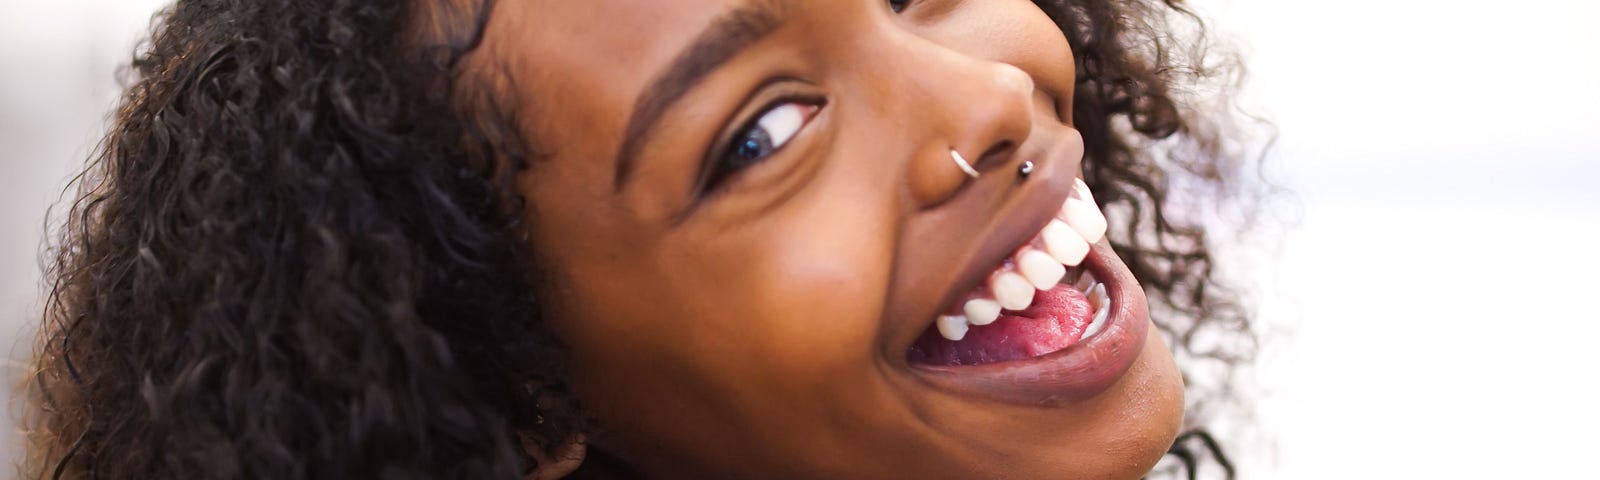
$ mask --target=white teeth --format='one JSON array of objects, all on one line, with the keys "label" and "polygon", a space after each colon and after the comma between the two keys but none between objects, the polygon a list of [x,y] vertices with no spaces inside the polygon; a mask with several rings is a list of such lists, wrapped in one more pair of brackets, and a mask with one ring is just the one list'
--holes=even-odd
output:
[{"label": "white teeth", "polygon": [[1086,339],[1100,332],[1104,327],[1107,321],[1109,315],[1110,303],[1109,296],[1105,288],[1104,284],[1096,284],[1092,287],[1092,291],[1088,292],[1088,297],[1092,306],[1095,306],[1095,312],[1091,323],[1087,328],[1082,338]]},{"label": "white teeth", "polygon": [[1062,209],[1066,223],[1076,231],[1090,244],[1098,242],[1104,237],[1107,227],[1107,221],[1102,212],[1098,209],[1088,188],[1081,180],[1077,180],[1073,189]]},{"label": "white teeth", "polygon": [[937,320],[936,324],[941,335],[945,338],[951,341],[959,341],[963,339],[968,330],[968,321],[965,317],[958,315],[942,315]]},{"label": "white teeth", "polygon": [[1060,263],[1069,266],[1078,266],[1090,251],[1090,246],[1078,232],[1059,220],[1051,220],[1041,232],[1041,237],[1050,256]]},{"label": "white teeth", "polygon": [[1058,261],[1050,255],[1036,249],[1026,248],[1016,259],[1018,267],[1025,278],[1038,290],[1049,290],[1059,283],[1066,272],[1065,267]]},{"label": "white teeth", "polygon": [[1090,274],[1086,273],[1081,273],[1074,285],[1075,288],[1086,295],[1091,294],[1091,289],[1097,284]]},{"label": "white teeth", "polygon": [[[1026,244],[1014,257],[1015,269],[1005,268],[990,277],[987,286],[992,297],[970,299],[962,305],[962,314],[938,316],[935,324],[941,335],[951,341],[961,341],[971,326],[989,325],[996,321],[1004,310],[1022,310],[1031,306],[1036,292],[1054,288],[1062,282],[1068,267],[1080,265],[1091,251],[1093,244],[1103,239],[1107,227],[1105,218],[1096,205],[1087,187],[1081,180],[1077,180],[1057,219],[1051,220],[1033,241],[1043,243],[1043,249],[1038,248],[1039,243]],[[1091,305],[1096,311],[1084,338],[1096,333],[1103,327],[1109,312],[1109,303],[1104,286],[1093,280],[1086,271],[1073,278],[1074,287],[1090,298]]]},{"label": "white teeth", "polygon": [[1094,199],[1092,195],[1092,191],[1087,185],[1082,178],[1074,178],[1074,190],[1072,194],[1089,202],[1094,203]]},{"label": "white teeth", "polygon": [[1025,309],[1031,304],[1034,293],[1034,287],[1022,275],[1007,271],[994,276],[991,282],[990,288],[999,304],[1006,309],[1017,310]]},{"label": "white teeth", "polygon": [[1002,308],[1000,304],[995,301],[986,299],[979,298],[970,300],[964,305],[963,310],[968,321],[973,325],[987,325],[993,323],[998,317]]},{"label": "white teeth", "polygon": [[[1004,272],[995,276],[991,283],[991,289],[999,301],[982,298],[974,298],[963,304],[963,315],[940,315],[934,323],[941,336],[950,341],[962,341],[972,326],[984,326],[994,323],[1004,309],[1019,310],[1026,308],[1031,304],[1033,288],[1024,277],[1013,272]],[[1077,280],[1073,286],[1084,293],[1093,311],[1092,318],[1080,340],[1089,338],[1103,330],[1108,321],[1111,302],[1105,285],[1095,280],[1086,271]]]}]

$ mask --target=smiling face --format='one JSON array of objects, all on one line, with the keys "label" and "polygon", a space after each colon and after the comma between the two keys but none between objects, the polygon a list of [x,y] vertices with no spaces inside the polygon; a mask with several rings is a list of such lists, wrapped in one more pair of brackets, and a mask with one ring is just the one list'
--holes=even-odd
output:
[{"label": "smiling face", "polygon": [[[1074,190],[1084,145],[1069,123],[1075,71],[1068,43],[1044,12],[1026,0],[808,0],[499,1],[475,65],[511,73],[528,138],[548,154],[519,178],[546,288],[538,292],[557,335],[570,347],[573,389],[607,434],[594,443],[650,476],[918,478],[1138,478],[1165,452],[1181,419],[1181,386],[1170,356],[1148,322],[1140,289],[1102,240],[1068,275],[1105,282],[1105,296],[1085,296],[1039,278],[1051,269],[1027,258],[1029,248],[1073,266],[1060,237],[1093,222]],[[1005,282],[1019,278],[1046,288],[1026,310],[1012,305],[991,325],[972,314],[973,299],[1007,303]],[[964,343],[941,338],[940,319],[963,318]],[[957,165],[952,149],[981,173],[973,179]],[[1109,312],[1080,340],[1100,305]],[[1004,361],[978,358],[1011,347]]]}]

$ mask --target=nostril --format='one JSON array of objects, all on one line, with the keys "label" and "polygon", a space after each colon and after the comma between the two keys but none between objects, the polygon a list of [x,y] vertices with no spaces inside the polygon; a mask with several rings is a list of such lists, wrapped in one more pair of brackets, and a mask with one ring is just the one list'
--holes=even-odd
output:
[{"label": "nostril", "polygon": [[982,170],[994,163],[1005,164],[1016,148],[1016,143],[1010,140],[1004,140],[995,144],[985,151],[978,157],[978,161],[974,164],[977,169]]}]

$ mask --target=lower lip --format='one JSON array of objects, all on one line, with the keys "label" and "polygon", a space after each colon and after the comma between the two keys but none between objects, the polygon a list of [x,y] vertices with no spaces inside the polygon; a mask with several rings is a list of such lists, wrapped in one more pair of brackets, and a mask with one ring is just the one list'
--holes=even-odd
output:
[{"label": "lower lip", "polygon": [[1008,403],[1046,406],[1095,396],[1111,387],[1130,370],[1143,348],[1149,326],[1146,298],[1131,273],[1105,242],[1095,245],[1083,266],[1105,285],[1112,303],[1106,326],[1099,333],[1059,351],[1029,359],[972,366],[911,365],[911,371],[936,388]]}]

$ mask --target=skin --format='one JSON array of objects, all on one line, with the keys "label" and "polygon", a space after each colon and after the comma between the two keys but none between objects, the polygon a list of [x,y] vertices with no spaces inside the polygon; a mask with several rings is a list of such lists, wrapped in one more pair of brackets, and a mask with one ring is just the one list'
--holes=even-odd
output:
[{"label": "skin", "polygon": [[[532,143],[549,154],[519,178],[546,286],[539,292],[554,331],[570,347],[573,389],[604,430],[589,445],[648,477],[939,478],[1139,478],[1161,457],[1181,422],[1182,386],[1165,344],[1152,332],[1132,370],[1101,394],[1040,405],[1007,404],[934,388],[919,379],[905,359],[906,349],[950,303],[961,271],[982,262],[986,245],[1020,244],[1065,197],[1082,159],[1081,139],[1069,124],[1075,70],[1067,40],[1041,10],[1026,0],[925,0],[898,14],[885,3],[865,0],[808,0],[787,3],[780,28],[732,58],[665,110],[659,127],[641,141],[636,167],[618,188],[616,159],[640,95],[703,29],[745,0],[677,0],[672,2],[523,0],[498,2],[474,68],[508,73]],[[696,187],[703,159],[729,131],[754,118],[782,92],[826,102],[786,146],[707,192]],[[966,154],[985,175],[971,181],[949,162],[952,147]],[[1017,165],[1048,151],[1028,180],[1018,180]]]}]

